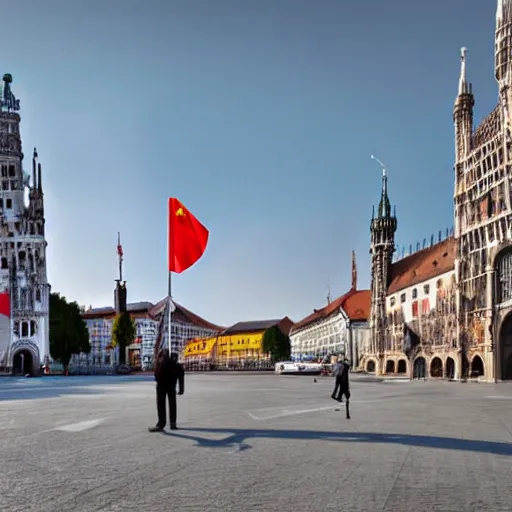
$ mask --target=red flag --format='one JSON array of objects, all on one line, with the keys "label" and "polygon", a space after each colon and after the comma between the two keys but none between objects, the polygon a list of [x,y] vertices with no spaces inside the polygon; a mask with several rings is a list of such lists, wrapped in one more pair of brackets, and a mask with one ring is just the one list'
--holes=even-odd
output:
[{"label": "red flag", "polygon": [[208,240],[209,232],[188,210],[177,198],[169,198],[168,205],[169,210],[168,233],[169,246],[168,249],[168,268],[170,272],[181,273],[196,263],[202,256],[206,248]]},{"label": "red flag", "polygon": [[0,314],[9,317],[11,316],[10,305],[10,297],[8,293],[4,292],[5,293],[0,293]]}]

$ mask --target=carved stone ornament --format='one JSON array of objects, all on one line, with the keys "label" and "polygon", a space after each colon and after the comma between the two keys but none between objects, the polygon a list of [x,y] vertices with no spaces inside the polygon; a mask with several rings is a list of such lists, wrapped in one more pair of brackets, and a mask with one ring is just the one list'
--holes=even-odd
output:
[{"label": "carved stone ornament", "polygon": [[20,143],[19,139],[17,135],[2,133],[4,132],[0,132],[0,152],[9,155],[18,155],[20,150]]}]

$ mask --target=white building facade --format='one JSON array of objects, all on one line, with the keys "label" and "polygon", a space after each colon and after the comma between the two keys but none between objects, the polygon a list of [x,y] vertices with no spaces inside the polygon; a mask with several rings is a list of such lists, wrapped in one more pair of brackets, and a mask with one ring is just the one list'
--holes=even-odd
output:
[{"label": "white building facade", "polygon": [[[88,309],[82,315],[88,329],[91,348],[90,353],[73,356],[71,366],[85,366],[96,368],[116,365],[119,361],[119,347],[112,348],[112,328],[115,317],[115,310],[111,307]],[[163,343],[167,345],[167,336],[166,325],[168,320],[165,315],[169,312],[165,309],[167,298],[154,305],[149,302],[132,303],[126,306],[136,325],[136,342],[128,347],[129,353],[133,351],[137,353],[137,358],[142,368],[147,369],[152,367],[155,347],[161,322],[164,322],[164,338]],[[208,322],[177,303],[173,303],[171,330],[171,339],[172,349],[181,355],[186,342],[194,338],[207,337],[216,335],[222,328]],[[133,364],[131,353],[126,362]]]},{"label": "white building facade", "polygon": [[0,342],[0,368],[18,373],[29,374],[38,374],[42,365],[50,361],[49,342],[49,301],[50,287],[47,280],[46,257],[45,223],[41,165],[35,148],[33,154],[31,175],[24,173],[22,146],[20,132],[19,102],[12,93],[10,85],[13,78],[8,74],[4,74],[0,101],[0,282],[0,293],[9,294],[10,312],[10,329],[4,330]]},{"label": "white building facade", "polygon": [[370,291],[352,289],[345,295],[336,299],[320,310],[315,310],[312,314],[295,324],[290,331],[291,353],[293,360],[323,359],[327,356],[342,352],[350,359],[353,368],[358,368],[360,354],[364,345],[368,343],[370,332],[368,321],[370,306]]},{"label": "white building facade", "polygon": [[290,333],[291,351],[292,360],[300,361],[305,359],[323,357],[329,354],[346,351],[347,341],[347,323],[343,317],[342,311],[338,307],[328,318],[320,319],[302,328],[299,325],[297,328],[293,327]]}]

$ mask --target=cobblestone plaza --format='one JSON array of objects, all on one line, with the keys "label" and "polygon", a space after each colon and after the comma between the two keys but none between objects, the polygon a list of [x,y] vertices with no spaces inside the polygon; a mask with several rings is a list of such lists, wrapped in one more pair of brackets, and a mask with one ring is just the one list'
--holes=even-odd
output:
[{"label": "cobblestone plaza", "polygon": [[146,428],[156,422],[154,382],[148,377],[83,377],[0,380],[0,450],[4,475],[0,481],[0,511],[167,511],[171,508],[186,511],[372,511],[510,511],[512,491],[512,386],[469,384],[428,381],[380,381],[366,377],[353,376],[352,420],[345,420],[330,399],[332,379],[267,375],[213,374],[187,375],[185,395],[178,400],[178,424],[182,429],[171,435],[149,434]]}]

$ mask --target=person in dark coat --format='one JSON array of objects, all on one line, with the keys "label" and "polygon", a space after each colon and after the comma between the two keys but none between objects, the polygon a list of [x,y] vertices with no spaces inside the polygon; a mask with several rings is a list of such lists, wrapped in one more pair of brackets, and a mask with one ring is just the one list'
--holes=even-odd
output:
[{"label": "person in dark coat", "polygon": [[332,399],[337,400],[338,400],[338,393],[340,385],[341,380],[337,377],[342,374],[343,370],[343,364],[340,356],[339,355],[337,361],[335,364],[333,371],[333,375],[335,383],[335,386],[331,396]]},{"label": "person in dark coat", "polygon": [[335,374],[336,384],[334,393],[330,396],[341,403],[344,395],[345,397],[346,418],[350,419],[349,403],[351,394],[350,395],[349,376],[350,365],[348,360],[340,358],[336,364],[335,370]]},{"label": "person in dark coat", "polygon": [[177,394],[184,395],[184,368],[178,361],[178,354],[174,353],[169,354],[168,349],[163,349],[158,354],[155,367],[155,374],[157,398],[157,402],[158,422],[156,426],[149,428],[149,432],[162,432],[166,424],[166,398],[168,398],[169,406],[170,426],[171,430],[177,430],[177,416],[176,391],[177,384],[179,389]]}]

